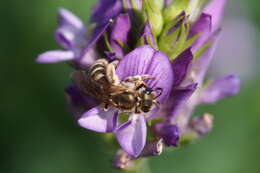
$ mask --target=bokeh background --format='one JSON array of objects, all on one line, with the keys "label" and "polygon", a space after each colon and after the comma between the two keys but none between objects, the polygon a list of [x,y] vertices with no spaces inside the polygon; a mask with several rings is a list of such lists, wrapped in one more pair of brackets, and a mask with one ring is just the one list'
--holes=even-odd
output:
[{"label": "bokeh background", "polygon": [[[39,65],[34,62],[38,54],[46,50],[60,48],[54,40],[53,35],[56,24],[57,8],[64,7],[72,11],[83,19],[87,23],[91,8],[96,0],[9,0],[0,0],[0,14],[1,18],[0,25],[0,79],[1,83],[0,124],[0,173],[76,173],[117,172],[111,169],[111,155],[113,148],[100,139],[100,134],[79,128],[74,122],[66,107],[64,88],[69,82],[70,68],[64,63],[48,65]],[[229,0],[226,11],[222,36],[215,58],[210,69],[209,76],[219,76],[229,73],[239,74],[242,79],[242,86],[241,91],[237,96],[226,99],[212,106],[204,106],[197,108],[195,115],[204,112],[209,112],[215,115],[215,125],[213,131],[207,137],[188,147],[156,157],[149,159],[154,173],[170,173],[174,172],[183,173],[191,172],[196,173],[243,173],[247,172],[254,173],[260,173],[260,83],[259,72],[260,56],[259,52],[260,34],[260,2],[256,0]]]}]

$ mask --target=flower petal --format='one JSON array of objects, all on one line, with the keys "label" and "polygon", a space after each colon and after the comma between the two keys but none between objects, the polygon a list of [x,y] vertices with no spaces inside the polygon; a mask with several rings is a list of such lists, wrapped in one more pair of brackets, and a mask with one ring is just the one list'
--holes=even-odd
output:
[{"label": "flower petal", "polygon": [[48,51],[41,54],[40,54],[36,60],[37,63],[47,64],[50,63],[57,63],[57,62],[73,60],[74,58],[74,53],[71,51],[64,51],[58,50],[54,50],[52,51]]},{"label": "flower petal", "polygon": [[149,79],[147,82],[148,86],[154,89],[156,88],[160,88],[164,89],[162,94],[159,98],[159,102],[162,103],[166,100],[170,93],[172,88],[174,79],[172,67],[171,62],[170,63],[168,56],[163,53],[159,51],[157,51],[151,47],[147,45],[145,45],[137,48],[128,54],[122,59],[117,67],[116,72],[121,80],[125,79],[127,77],[131,76],[148,74],[155,77],[156,78],[155,80]]},{"label": "flower petal", "polygon": [[162,138],[164,143],[168,146],[178,146],[178,143],[180,138],[180,134],[178,126],[172,124],[166,123],[156,123],[154,127],[154,131],[157,136]]},{"label": "flower petal", "polygon": [[212,33],[212,26],[211,28],[212,21],[211,16],[207,14],[203,13],[202,13],[200,17],[192,27],[191,26],[190,36],[192,36],[196,34],[199,34],[199,36],[196,40],[192,45],[192,50],[194,54],[202,45],[206,43],[206,42],[209,38],[211,33]]},{"label": "flower petal", "polygon": [[60,26],[72,26],[77,29],[80,30],[84,28],[84,24],[83,23],[78,17],[68,10],[63,8],[60,8],[59,11],[58,21]]},{"label": "flower petal", "polygon": [[99,56],[95,50],[95,48],[90,48],[87,52],[86,51],[84,55],[83,53],[81,57],[77,59],[76,64],[78,66],[81,68],[85,69],[93,64],[99,57]]},{"label": "flower petal", "polygon": [[87,129],[99,132],[104,132],[102,133],[108,132],[112,132],[115,128],[117,124],[117,120],[118,114],[117,110],[113,109],[109,109],[108,111],[104,111],[98,106],[97,106],[84,113],[78,121],[79,125]]},{"label": "flower petal", "polygon": [[210,83],[208,87],[202,92],[200,98],[200,102],[205,104],[206,103],[214,103],[221,99],[225,98],[226,97],[235,95],[239,92],[240,88],[240,80],[237,76],[233,75],[229,75],[222,78],[217,79]]},{"label": "flower petal", "polygon": [[176,58],[173,62],[174,80],[174,86],[178,86],[183,80],[187,74],[187,73],[192,62],[193,57],[192,53],[190,49],[187,49]]},{"label": "flower petal", "polygon": [[148,44],[154,48],[158,47],[157,46],[155,42],[154,35],[153,37],[151,26],[149,20],[147,20],[146,24],[145,24],[143,33],[141,37],[142,38],[144,39],[144,44]]},{"label": "flower petal", "polygon": [[80,118],[77,116],[83,115],[81,114],[88,110],[98,105],[99,103],[98,101],[90,97],[89,97],[83,93],[73,84],[70,84],[65,90],[66,93],[70,111],[75,117],[76,118]]},{"label": "flower petal", "polygon": [[93,47],[97,42],[103,34],[107,29],[111,23],[109,22],[107,23],[98,25],[94,30],[90,39],[86,45],[84,49],[81,54],[81,58],[85,57],[87,53],[88,55],[90,50],[91,51],[92,48],[93,50]]},{"label": "flower petal", "polygon": [[180,87],[174,88],[174,89],[169,99],[165,105],[166,106],[161,109],[163,110],[161,110],[164,115],[165,116],[170,119],[174,119],[178,113],[179,113],[182,108],[197,88],[197,83],[193,83],[185,87]]},{"label": "flower petal", "polygon": [[121,0],[99,0],[96,5],[93,9],[91,18],[91,22],[100,24],[107,23],[109,20],[110,19],[115,17],[120,13],[122,9],[122,5]]},{"label": "flower petal", "polygon": [[116,19],[116,20],[112,27],[110,42],[112,48],[115,53],[116,53],[117,57],[123,57],[124,54],[122,45],[119,44],[127,44],[129,33],[129,32],[131,28],[131,24],[130,19],[128,15],[129,14],[120,14]]},{"label": "flower petal", "polygon": [[134,157],[137,157],[142,151],[145,145],[146,141],[147,131],[146,122],[144,116],[136,114],[135,114],[131,116],[130,120],[120,126],[115,132],[117,139],[122,148],[130,155]]},{"label": "flower petal", "polygon": [[196,71],[194,71],[193,79],[192,80],[197,82],[200,86],[202,84],[204,77],[210,64],[214,54],[216,47],[217,47],[218,39],[220,35],[220,30],[218,30],[210,36],[209,41],[211,41],[211,44],[209,48],[203,53],[199,59],[194,62],[193,69],[196,69]]},{"label": "flower petal", "polygon": [[220,24],[222,20],[224,12],[224,8],[226,3],[226,0],[211,0],[211,2],[207,5],[203,11],[204,13],[209,14],[212,18],[212,31],[215,32],[220,26]]},{"label": "flower petal", "polygon": [[73,49],[78,48],[85,44],[87,39],[85,34],[86,32],[86,30],[83,23],[79,18],[69,11],[63,8],[59,10],[59,19],[58,17],[59,22],[59,26],[56,31],[55,33],[55,37],[58,42],[66,49]]}]

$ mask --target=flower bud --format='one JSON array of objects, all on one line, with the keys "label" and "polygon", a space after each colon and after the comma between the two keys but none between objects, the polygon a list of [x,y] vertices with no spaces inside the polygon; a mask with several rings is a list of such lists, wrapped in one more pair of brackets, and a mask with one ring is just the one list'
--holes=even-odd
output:
[{"label": "flower bud", "polygon": [[113,167],[117,169],[129,169],[133,167],[134,166],[134,162],[132,157],[127,154],[127,153],[122,150],[119,150],[116,155],[113,161]]},{"label": "flower bud", "polygon": [[213,124],[213,116],[207,113],[204,114],[204,115],[197,117],[193,118],[190,125],[191,130],[195,131],[199,136],[203,136],[207,134],[212,128]]},{"label": "flower bud", "polygon": [[158,36],[161,32],[163,28],[163,18],[161,9],[163,5],[164,4],[159,2],[162,0],[159,0],[157,3],[156,0],[144,0],[143,8],[145,13],[144,15],[146,16],[149,21],[151,25],[152,31],[155,36]]},{"label": "flower bud", "polygon": [[147,143],[143,151],[140,156],[141,157],[146,157],[150,156],[159,155],[162,153],[163,149],[163,140],[162,138],[157,141],[152,141]]}]

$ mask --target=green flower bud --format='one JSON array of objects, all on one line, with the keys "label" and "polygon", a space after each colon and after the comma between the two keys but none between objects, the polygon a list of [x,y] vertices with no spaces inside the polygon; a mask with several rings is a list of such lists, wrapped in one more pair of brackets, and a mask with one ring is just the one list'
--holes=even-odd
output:
[{"label": "green flower bud", "polygon": [[163,4],[162,0],[144,0],[143,5],[143,11],[146,18],[147,19],[148,19],[151,25],[152,31],[154,35],[154,36],[158,36],[161,32],[163,28],[163,18],[161,9],[163,8]]},{"label": "green flower bud", "polygon": [[164,21],[167,23],[171,21],[177,17],[181,12],[185,11],[188,6],[190,2],[190,0],[174,0],[170,5],[163,10],[163,13]]},{"label": "green flower bud", "polygon": [[163,9],[164,5],[164,0],[149,0],[149,2],[151,6],[153,9],[153,10],[157,10],[161,11]]}]

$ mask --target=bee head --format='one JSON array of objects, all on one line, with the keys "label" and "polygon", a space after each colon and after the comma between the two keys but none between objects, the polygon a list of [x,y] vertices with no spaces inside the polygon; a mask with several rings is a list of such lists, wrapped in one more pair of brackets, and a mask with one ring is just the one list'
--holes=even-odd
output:
[{"label": "bee head", "polygon": [[[158,104],[158,101],[155,100],[162,94],[162,90],[161,88],[157,88],[154,90],[151,88],[146,88],[143,92],[141,102],[141,108],[143,112],[149,112],[151,109],[153,105],[154,104]],[[156,91],[158,90],[160,91],[158,95],[155,95],[155,91]]]}]

